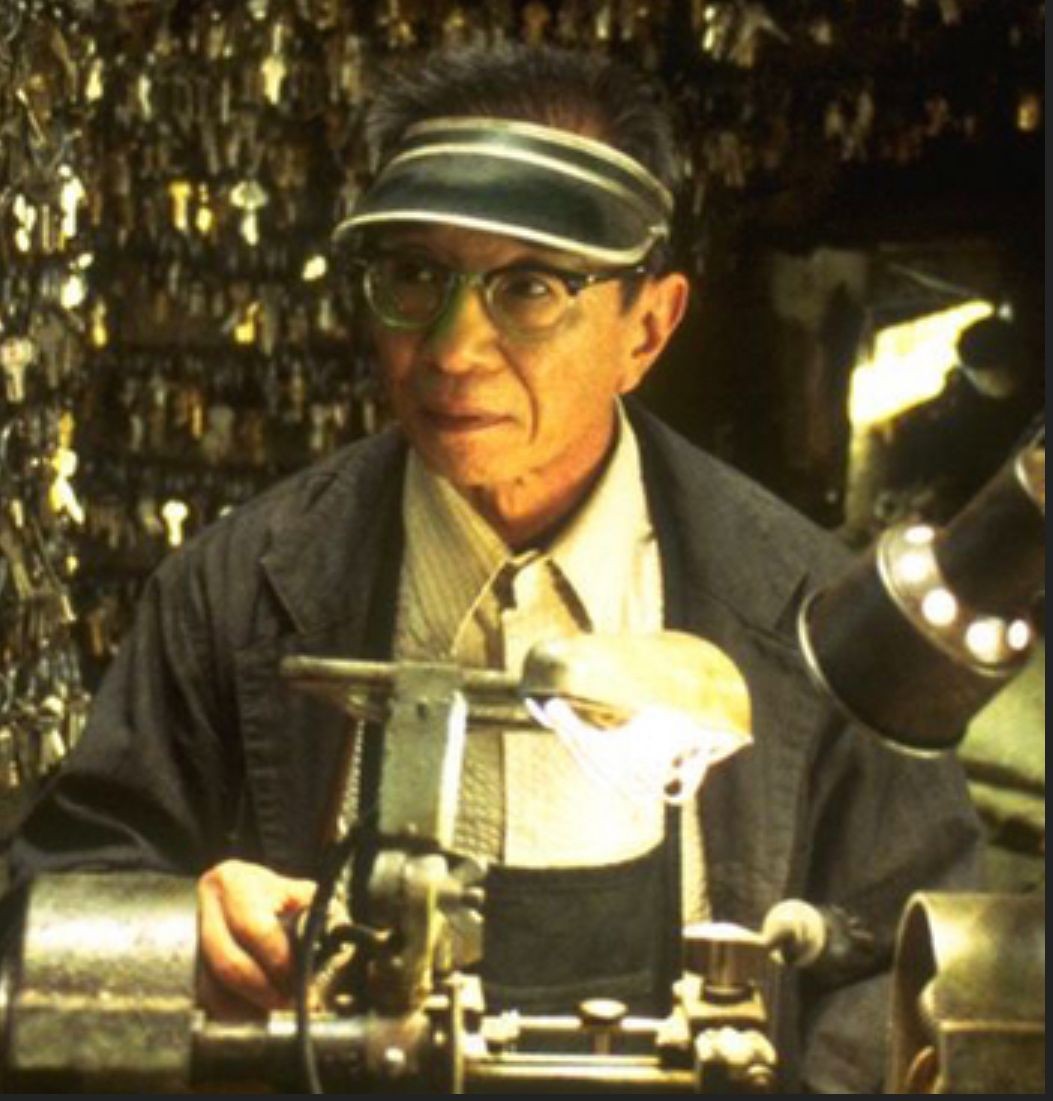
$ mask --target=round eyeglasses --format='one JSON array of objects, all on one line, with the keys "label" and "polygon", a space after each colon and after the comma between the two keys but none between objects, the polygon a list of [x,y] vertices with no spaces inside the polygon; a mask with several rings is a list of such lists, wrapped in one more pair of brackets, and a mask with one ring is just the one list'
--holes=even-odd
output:
[{"label": "round eyeglasses", "polygon": [[580,292],[599,283],[645,274],[644,265],[588,273],[567,271],[533,261],[517,263],[483,272],[458,271],[428,257],[393,253],[357,258],[352,262],[360,269],[365,298],[381,323],[390,328],[407,331],[422,331],[439,323],[463,288],[480,288],[489,318],[502,332],[521,337],[541,337],[558,329]]}]

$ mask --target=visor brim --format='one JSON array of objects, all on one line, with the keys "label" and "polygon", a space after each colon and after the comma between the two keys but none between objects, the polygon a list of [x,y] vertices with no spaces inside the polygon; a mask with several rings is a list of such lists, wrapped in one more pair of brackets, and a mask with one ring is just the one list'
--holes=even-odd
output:
[{"label": "visor brim", "polygon": [[587,179],[577,179],[548,167],[468,154],[451,153],[409,159],[390,165],[363,198],[354,213],[334,230],[334,240],[338,245],[368,227],[402,223],[446,224],[504,235],[612,265],[637,264],[669,230],[660,217],[652,217],[631,197]]}]

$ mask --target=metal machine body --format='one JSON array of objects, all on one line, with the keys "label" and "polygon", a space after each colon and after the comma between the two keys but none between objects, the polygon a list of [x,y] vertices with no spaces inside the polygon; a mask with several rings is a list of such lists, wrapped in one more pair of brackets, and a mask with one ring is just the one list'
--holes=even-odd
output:
[{"label": "metal machine body", "polygon": [[191,880],[140,873],[88,873],[42,876],[29,891],[18,948],[7,958],[0,986],[0,1020],[4,1045],[0,1074],[3,1091],[178,1091],[188,1084],[192,1059],[192,1026],[196,1012],[197,919],[195,889]]},{"label": "metal machine body", "polygon": [[[317,1074],[309,1092],[504,1093],[767,1093],[779,1089],[779,1058],[771,1040],[768,999],[782,965],[810,966],[823,953],[829,929],[807,903],[780,902],[759,933],[718,922],[684,928],[681,975],[672,992],[672,1011],[663,1018],[631,1017],[619,1003],[593,999],[564,1015],[488,1014],[479,980],[468,972],[481,944],[483,868],[451,850],[460,768],[470,724],[538,732],[523,695],[561,694],[589,707],[589,677],[570,678],[568,666],[588,667],[589,643],[581,653],[542,655],[526,667],[522,683],[506,674],[421,664],[390,665],[307,658],[288,659],[283,671],[296,686],[326,696],[352,716],[385,723],[376,856],[368,886],[370,927],[329,915],[327,892],[320,887],[305,928],[324,922],[325,935],[301,946],[305,981],[313,973],[317,1007],[236,1022],[209,1017],[197,1002],[196,900],[192,881],[140,873],[42,875],[29,889],[21,928],[0,971],[0,1081],[5,1092],[182,1092],[241,1089],[301,1093],[308,1061]],[[894,968],[893,1054],[887,1092],[1044,1092],[1044,907],[999,896],[923,895],[911,901],[901,931]],[[654,678],[632,654],[639,695],[655,683],[722,726],[749,720],[727,668],[706,661],[685,677],[693,657],[683,638],[662,639]],[[597,668],[611,678],[609,644],[599,641]],[[612,722],[624,706],[595,703],[596,716]]]},{"label": "metal machine body", "polygon": [[[326,1090],[462,1093],[527,1092],[772,1092],[778,1071],[764,995],[776,963],[761,935],[729,925],[691,926],[684,932],[684,970],[672,993],[673,1009],[664,1019],[630,1017],[619,1003],[593,999],[567,1015],[486,1014],[480,980],[464,971],[480,954],[482,867],[451,851],[462,761],[469,724],[546,736],[524,704],[524,683],[532,698],[560,694],[606,724],[625,714],[625,700],[657,697],[722,728],[748,723],[748,698],[736,669],[708,644],[682,636],[657,636],[649,660],[632,644],[632,674],[612,679],[610,642],[600,639],[536,656],[520,681],[507,675],[438,664],[384,664],[289,658],[283,671],[296,686],[330,698],[353,717],[384,722],[376,854],[368,886],[370,929],[338,920],[323,939],[342,946],[330,959],[313,960],[314,945],[306,945],[321,1005],[303,1021],[291,1014],[234,1022],[210,1019],[193,1000],[196,963],[195,900],[191,883],[135,874],[42,876],[30,889],[21,940],[5,967],[5,1081],[19,1090],[187,1090],[235,1083],[294,1084],[306,1044]],[[595,698],[595,684],[613,684],[621,698],[601,702]],[[61,1048],[54,1038],[75,1027],[77,1042]],[[354,970],[365,982],[343,981]],[[319,914],[329,906],[319,889]]]},{"label": "metal machine body", "polygon": [[[297,1022],[292,1012],[274,1013],[264,1020],[223,1021],[208,1017],[196,1002],[196,906],[192,881],[143,873],[87,873],[41,876],[28,895],[22,938],[5,963],[0,990],[2,1092],[203,1092],[235,1086],[265,1092],[295,1091],[299,1080]],[[477,980],[456,971],[442,977],[419,1006],[403,1014],[356,1010],[336,1003],[312,1014],[310,1030],[328,1090],[489,1094],[525,1092],[715,1093],[776,1091],[778,1058],[770,1042],[762,987],[772,965],[772,938],[733,926],[711,925],[685,929],[685,968],[672,1014],[662,1020],[624,1016],[619,1004],[593,1000],[567,1016],[486,1015]],[[1044,900],[1037,897],[919,893],[904,911],[894,965],[888,1093],[1045,1093]]]},{"label": "metal machine body", "polygon": [[921,893],[911,898],[904,912],[898,940],[892,1010],[892,1045],[886,1092],[960,1094],[1045,1093],[1045,898],[1035,895]]},{"label": "metal machine body", "polygon": [[[135,872],[42,875],[28,895],[23,938],[5,966],[2,996],[3,1092],[193,1092],[249,1086],[262,1092],[296,1088],[299,1039],[293,1013],[272,1013],[267,1019],[221,1020],[208,1017],[196,1002],[196,905],[193,881]],[[697,926],[685,931],[686,971],[677,986],[674,1010],[663,1019],[627,1017],[618,1003],[595,999],[566,1016],[486,1015],[478,980],[456,971],[433,978],[426,996],[415,985],[411,1004],[400,1012],[335,1003],[311,1014],[310,1037],[329,1092],[372,1089],[410,1093],[605,1092],[675,1093],[772,1092],[776,1081],[777,1054],[767,1036],[768,1019],[760,987],[770,960],[763,939],[735,926]],[[380,969],[386,975],[397,955]]]},{"label": "metal machine body", "polygon": [[1034,603],[1045,584],[1045,426],[944,529],[918,523],[891,528],[841,577],[803,602],[798,622],[800,647],[816,684],[851,717],[902,750],[926,754],[949,750],[960,742],[973,715],[1024,668],[1035,643]]}]

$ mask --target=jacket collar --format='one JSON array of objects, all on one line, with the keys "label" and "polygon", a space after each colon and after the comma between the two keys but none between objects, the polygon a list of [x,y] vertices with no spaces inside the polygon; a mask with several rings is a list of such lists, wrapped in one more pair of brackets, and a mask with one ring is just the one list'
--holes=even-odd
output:
[{"label": "jacket collar", "polygon": [[[798,606],[807,589],[845,561],[835,547],[817,553],[815,528],[772,495],[719,460],[693,446],[632,400],[626,404],[640,441],[649,501],[659,536],[670,608],[667,625],[707,634],[713,616],[728,616],[753,630],[790,638]],[[687,608],[702,609],[689,614]]]},{"label": "jacket collar", "polygon": [[[687,623],[675,605],[713,606],[758,629],[783,635],[805,590],[845,561],[836,551],[816,558],[815,540],[805,521],[788,525],[785,507],[717,460],[698,451],[634,402],[626,405],[640,442],[649,500],[655,510],[663,556],[671,561],[667,573],[675,598],[669,625],[705,630],[705,623]],[[271,525],[271,544],[262,559],[263,570],[299,634],[309,634],[366,610],[378,566],[401,551],[399,515],[406,448],[401,432],[390,429],[353,447],[294,483]],[[767,559],[766,568],[757,570],[758,547]]]},{"label": "jacket collar", "polygon": [[281,659],[290,654],[382,660],[390,656],[391,622],[401,542],[398,504],[405,447],[398,432],[386,432],[360,443],[274,489],[265,510],[267,548],[259,561],[273,600],[261,602],[254,640],[235,655],[237,695],[249,791],[243,828],[244,849],[285,874],[317,874],[319,854],[332,826],[342,778],[348,776],[348,718],[330,702],[290,688],[278,673]]},{"label": "jacket collar", "polygon": [[[788,515],[785,506],[718,460],[699,451],[632,400],[626,408],[638,438],[648,498],[661,544],[669,611],[667,626],[709,634],[714,618],[730,617],[743,626],[791,640],[790,630],[803,594],[845,562],[835,549],[817,554],[815,534],[806,520]],[[400,561],[402,546],[401,506],[407,446],[398,429],[389,429],[354,446],[294,482],[271,523],[270,544],[260,564],[298,634],[308,635],[366,613],[379,569]],[[764,568],[758,569],[758,556],[764,556]]]},{"label": "jacket collar", "polygon": [[378,572],[401,557],[402,535],[399,514],[406,446],[401,433],[392,428],[351,447],[292,483],[271,524],[270,545],[261,560],[262,569],[298,634],[308,636],[349,621],[359,623],[364,629]]}]

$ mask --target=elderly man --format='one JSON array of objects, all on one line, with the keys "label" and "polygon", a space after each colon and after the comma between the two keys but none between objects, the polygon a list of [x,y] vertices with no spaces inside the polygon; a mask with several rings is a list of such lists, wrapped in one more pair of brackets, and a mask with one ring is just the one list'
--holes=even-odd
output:
[{"label": "elderly man", "polygon": [[[198,876],[203,957],[217,986],[263,1008],[283,1004],[291,960],[283,919],[308,905],[345,730],[343,717],[281,683],[277,664],[287,654],[438,659],[516,669],[532,642],[579,632],[691,631],[719,647],[742,672],[752,697],[753,744],[717,767],[679,818],[656,799],[623,798],[633,779],[633,749],[607,778],[592,775],[559,738],[470,737],[454,847],[491,862],[484,983],[491,1004],[557,1011],[600,993],[655,1013],[667,1002],[681,923],[710,916],[757,928],[775,901],[796,895],[836,909],[872,937],[875,950],[807,979],[781,1003],[780,1046],[787,1090],[870,1092],[880,1083],[889,945],[903,904],[911,890],[969,883],[978,836],[957,767],[897,756],[835,716],[810,684],[792,630],[801,595],[841,566],[842,552],[805,520],[625,400],[658,358],[685,311],[688,282],[668,264],[677,157],[666,116],[638,80],[594,57],[540,49],[441,55],[381,91],[371,116],[381,168],[350,220],[337,230],[344,264],[362,294],[377,366],[398,424],[267,492],[166,560],[148,585],[134,626],[101,689],[85,738],[22,829],[11,856],[17,874],[80,866],[159,868]],[[362,750],[346,813],[371,804],[376,774]]]}]

